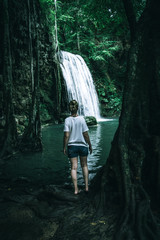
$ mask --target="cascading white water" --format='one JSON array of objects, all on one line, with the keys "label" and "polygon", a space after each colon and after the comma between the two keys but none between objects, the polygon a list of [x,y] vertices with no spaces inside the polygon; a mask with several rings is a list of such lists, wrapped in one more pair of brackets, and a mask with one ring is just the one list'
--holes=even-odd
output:
[{"label": "cascading white water", "polygon": [[68,95],[68,100],[70,101],[74,99],[78,101],[79,105],[79,115],[88,116],[93,116],[97,118],[95,119],[100,119],[99,103],[98,98],[93,81],[91,74],[85,62],[81,56],[70,53],[65,51],[61,51],[60,54],[60,59],[62,72],[66,83]]}]

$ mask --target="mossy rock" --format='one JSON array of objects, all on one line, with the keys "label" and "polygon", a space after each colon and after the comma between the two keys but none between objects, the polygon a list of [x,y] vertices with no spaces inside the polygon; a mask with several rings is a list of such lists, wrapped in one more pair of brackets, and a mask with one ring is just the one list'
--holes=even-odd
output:
[{"label": "mossy rock", "polygon": [[88,126],[97,125],[97,121],[95,117],[93,116],[86,116],[84,117],[86,122]]}]

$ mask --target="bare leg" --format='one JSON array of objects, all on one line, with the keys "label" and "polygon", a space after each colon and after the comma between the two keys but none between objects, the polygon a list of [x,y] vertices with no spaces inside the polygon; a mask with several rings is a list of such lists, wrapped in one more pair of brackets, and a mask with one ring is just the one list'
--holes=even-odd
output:
[{"label": "bare leg", "polygon": [[81,157],[83,156],[80,156],[80,160],[83,173],[84,180],[85,184],[85,191],[88,191],[88,171],[87,160],[87,156]]},{"label": "bare leg", "polygon": [[71,164],[71,174],[72,180],[74,187],[74,194],[78,194],[77,178],[77,172],[78,162],[78,158],[76,157],[74,158],[70,158]]}]

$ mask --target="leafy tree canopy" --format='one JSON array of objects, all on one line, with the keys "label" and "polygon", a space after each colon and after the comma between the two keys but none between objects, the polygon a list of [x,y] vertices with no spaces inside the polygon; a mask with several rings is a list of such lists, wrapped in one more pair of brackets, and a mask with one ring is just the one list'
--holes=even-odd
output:
[{"label": "leafy tree canopy", "polygon": [[[59,47],[62,50],[68,51],[76,54],[80,54],[85,60],[91,71],[94,77],[100,100],[105,103],[110,102],[114,102],[116,107],[120,101],[120,96],[118,96],[117,88],[122,89],[123,87],[124,75],[126,67],[126,56],[125,51],[128,50],[130,38],[129,28],[123,4],[123,2],[118,0],[113,1],[109,0],[99,0],[101,1],[91,0],[88,1],[82,0],[40,0],[41,5],[50,26],[51,31],[54,36],[57,31]],[[139,19],[146,2],[145,0],[134,1],[134,8],[137,19]],[[104,91],[101,91],[102,87]],[[115,102],[115,99],[119,100]]]}]

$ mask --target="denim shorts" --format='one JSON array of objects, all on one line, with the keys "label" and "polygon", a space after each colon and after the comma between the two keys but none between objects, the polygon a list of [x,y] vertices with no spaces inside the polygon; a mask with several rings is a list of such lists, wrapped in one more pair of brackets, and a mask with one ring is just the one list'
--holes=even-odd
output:
[{"label": "denim shorts", "polygon": [[85,157],[83,156],[88,156],[88,147],[80,146],[73,145],[71,146],[72,145],[68,146],[68,157],[71,158],[77,157],[80,156]]}]

